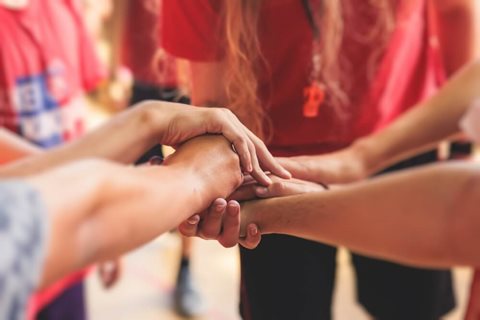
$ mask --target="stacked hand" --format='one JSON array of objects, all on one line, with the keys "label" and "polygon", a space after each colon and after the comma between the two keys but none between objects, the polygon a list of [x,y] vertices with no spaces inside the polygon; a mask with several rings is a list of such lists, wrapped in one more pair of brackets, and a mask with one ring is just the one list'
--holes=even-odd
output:
[{"label": "stacked hand", "polygon": [[263,171],[269,171],[278,176],[285,178],[291,178],[290,173],[283,168],[267,149],[264,143],[239,121],[237,117],[229,110],[224,108],[207,108],[195,107],[179,104],[164,104],[152,101],[143,102],[140,107],[145,108],[150,111],[148,115],[151,124],[156,132],[157,142],[165,145],[174,146],[182,143],[194,137],[209,134],[221,134],[232,144],[239,157],[242,168],[244,172],[252,175],[260,184],[267,185],[271,183],[269,178]]},{"label": "stacked hand", "polygon": [[[261,231],[255,223],[254,212],[254,205],[250,205],[250,201],[267,198],[287,196],[309,192],[317,192],[325,190],[325,186],[323,185],[297,179],[284,179],[274,176],[270,176],[272,183],[266,187],[256,183],[252,177],[248,176],[244,179],[244,183],[230,196],[230,200],[218,199],[214,202],[210,208],[203,212],[193,216],[179,226],[179,231],[186,236],[196,236],[206,239],[218,240],[224,247],[231,247],[239,243],[246,248],[253,249],[261,242]],[[237,201],[247,201],[242,203],[242,212],[240,212],[240,206]]]}]

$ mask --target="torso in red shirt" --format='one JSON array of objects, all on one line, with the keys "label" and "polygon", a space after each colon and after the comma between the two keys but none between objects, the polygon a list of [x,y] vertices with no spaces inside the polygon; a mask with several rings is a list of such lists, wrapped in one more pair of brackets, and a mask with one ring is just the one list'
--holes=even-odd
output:
[{"label": "torso in red shirt", "polygon": [[[303,117],[304,89],[309,83],[312,54],[312,32],[301,0],[283,0],[279,1],[265,1],[260,16],[259,31],[262,53],[268,64],[271,72],[260,77],[259,96],[273,124],[274,135],[268,146],[275,155],[288,155],[322,153],[344,147],[360,136],[370,133],[383,126],[431,92],[425,88],[437,87],[436,78],[430,75],[432,71],[428,53],[426,1],[417,1],[410,7],[398,6],[398,23],[388,47],[396,50],[388,50],[373,76],[369,79],[367,67],[374,45],[357,41],[352,34],[365,34],[375,20],[375,12],[363,1],[355,1],[355,14],[345,19],[346,34],[342,46],[342,59],[349,59],[351,67],[350,75],[353,88],[349,91],[350,105],[345,108],[346,114],[341,114],[328,104],[322,104],[318,118]],[[163,45],[172,54],[195,61],[209,61],[222,59],[222,52],[217,37],[220,18],[221,1],[211,0],[164,0]],[[391,95],[388,99],[384,99],[385,94]]]},{"label": "torso in red shirt", "polygon": [[49,1],[45,0],[30,0],[25,8],[16,10],[0,5],[0,125],[9,129],[42,147],[50,147],[72,139],[82,134],[84,127],[84,108],[83,93],[94,86],[104,74],[96,57],[93,46],[86,33],[80,13],[74,0]]}]

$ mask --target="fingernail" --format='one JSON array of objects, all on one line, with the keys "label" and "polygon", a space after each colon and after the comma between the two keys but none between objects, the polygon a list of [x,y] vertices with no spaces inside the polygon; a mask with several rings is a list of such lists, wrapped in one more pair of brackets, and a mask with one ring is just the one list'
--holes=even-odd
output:
[{"label": "fingernail", "polygon": [[215,208],[216,213],[217,212],[221,212],[225,209],[225,205],[223,204],[217,204]]},{"label": "fingernail", "polygon": [[258,195],[266,195],[268,192],[268,188],[264,187],[256,187],[255,189],[255,193]]},{"label": "fingernail", "polygon": [[149,164],[152,165],[160,165],[164,162],[164,158],[160,156],[156,155],[158,156],[154,156],[149,159]]},{"label": "fingernail", "polygon": [[249,228],[249,232],[251,236],[256,236],[258,233],[258,229],[256,225],[250,225]]},{"label": "fingernail", "polygon": [[192,225],[196,225],[200,220],[200,217],[197,215],[195,215],[191,217],[187,220],[188,223]]}]

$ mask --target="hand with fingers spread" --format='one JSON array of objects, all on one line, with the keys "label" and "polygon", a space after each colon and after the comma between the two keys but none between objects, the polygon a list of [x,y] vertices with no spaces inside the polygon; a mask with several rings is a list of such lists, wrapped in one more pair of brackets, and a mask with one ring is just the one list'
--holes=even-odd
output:
[{"label": "hand with fingers spread", "polygon": [[216,134],[223,135],[232,145],[234,149],[239,155],[243,171],[250,174],[260,183],[267,186],[271,181],[264,171],[269,171],[279,176],[287,179],[291,177],[290,173],[283,168],[267,149],[264,143],[239,121],[237,117],[229,110],[224,108],[204,108],[172,103],[167,104],[163,102],[148,101],[143,103],[140,107],[148,111],[148,118],[151,119],[150,124],[154,127],[152,130],[157,132],[156,138],[158,142],[165,145],[174,146],[182,143],[194,137],[207,134]]},{"label": "hand with fingers spread", "polygon": [[178,229],[184,235],[190,237],[195,236],[208,240],[217,240],[223,246],[228,248],[234,246],[238,243],[247,248],[252,249],[258,245],[261,239],[257,226],[254,224],[247,226],[249,232],[243,233],[245,235],[240,238],[240,206],[238,202],[232,200],[227,202],[226,200],[220,198],[215,200],[209,208],[203,212],[195,215],[181,224]]}]

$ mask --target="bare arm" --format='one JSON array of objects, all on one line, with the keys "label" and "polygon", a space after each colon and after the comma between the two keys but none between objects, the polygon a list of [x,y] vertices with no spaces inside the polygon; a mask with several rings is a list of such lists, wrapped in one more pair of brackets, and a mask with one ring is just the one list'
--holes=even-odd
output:
[{"label": "bare arm", "polygon": [[330,183],[340,183],[354,181],[365,177],[401,160],[432,147],[447,138],[460,132],[459,122],[473,101],[480,97],[480,61],[463,68],[435,96],[406,113],[386,128],[378,133],[360,139],[350,147],[341,151],[324,156],[300,157],[289,159],[281,159],[281,163],[296,177],[307,180]]},{"label": "bare arm", "polygon": [[[131,163],[140,157],[144,152],[157,143],[168,145],[176,145],[184,142],[194,137],[206,134],[221,134],[233,144],[240,157],[244,170],[255,169],[253,164],[258,163],[257,155],[270,170],[282,176],[289,176],[287,172],[275,161],[262,142],[244,127],[240,122],[230,111],[220,108],[216,109],[200,108],[179,104],[155,101],[147,101],[116,116],[104,125],[81,139],[35,157],[31,157],[0,168],[0,177],[27,175],[78,159],[89,157],[103,158],[123,163]],[[268,182],[264,179],[259,179],[264,185]]]},{"label": "bare arm", "polygon": [[336,245],[342,245],[361,253],[409,264],[432,267],[443,267],[455,265],[480,265],[480,216],[478,212],[478,202],[480,198],[480,168],[475,164],[451,163],[421,168],[353,184],[331,191],[258,201],[244,204],[242,211],[244,219],[243,224],[255,222],[262,233],[283,233]]},{"label": "bare arm", "polygon": [[0,127],[0,165],[3,164],[20,159],[24,157],[41,153],[40,149],[34,145],[29,143],[25,140],[17,136],[9,131],[5,129]]},{"label": "bare arm", "polygon": [[[227,141],[219,137],[201,137],[193,140],[184,145],[162,166],[153,166],[137,168],[127,167],[103,161],[89,161],[70,165],[26,179],[42,194],[50,219],[51,229],[42,283],[42,287],[68,273],[91,263],[115,257],[146,242],[176,226],[194,213],[203,210],[218,197],[226,197],[241,181],[240,167],[237,155],[233,153]],[[205,155],[205,150],[211,150],[212,156]]]},{"label": "bare arm", "polygon": [[476,48],[477,42],[477,35],[475,21],[477,13],[477,6],[474,0],[435,0],[434,3],[436,8],[439,25],[439,33],[441,50],[446,71],[448,76],[453,74],[466,64],[471,63],[478,53]]}]

